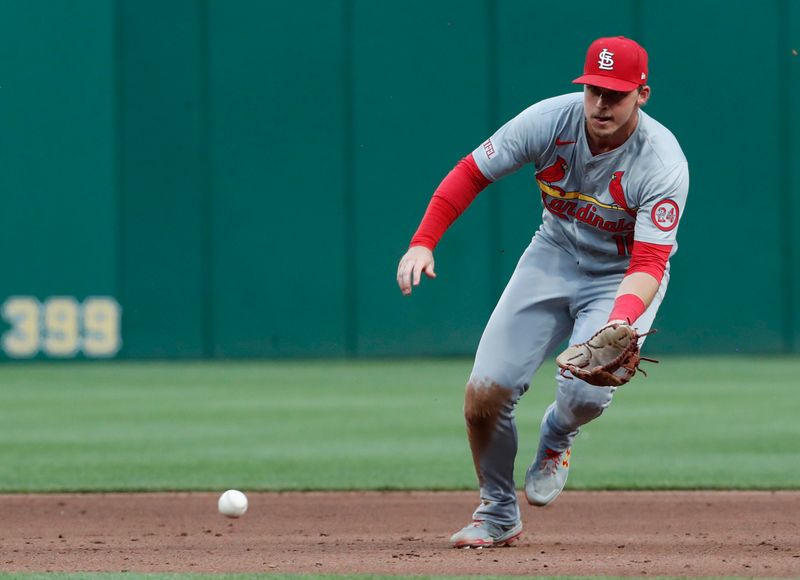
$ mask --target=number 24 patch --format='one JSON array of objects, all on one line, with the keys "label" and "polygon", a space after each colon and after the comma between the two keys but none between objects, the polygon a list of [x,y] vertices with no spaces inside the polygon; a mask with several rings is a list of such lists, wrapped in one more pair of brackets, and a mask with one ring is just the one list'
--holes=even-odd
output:
[{"label": "number 24 patch", "polygon": [[653,208],[651,215],[653,223],[662,231],[669,231],[675,228],[679,220],[679,207],[673,200],[663,200],[656,204]]}]

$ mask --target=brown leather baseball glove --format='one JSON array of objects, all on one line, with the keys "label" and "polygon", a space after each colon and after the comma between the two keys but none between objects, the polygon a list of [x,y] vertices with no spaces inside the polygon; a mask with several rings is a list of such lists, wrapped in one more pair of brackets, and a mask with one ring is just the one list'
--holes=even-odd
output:
[{"label": "brown leather baseball glove", "polygon": [[596,386],[619,386],[628,382],[638,370],[647,375],[639,366],[641,360],[654,362],[658,361],[640,356],[639,338],[656,331],[654,330],[640,335],[634,328],[622,323],[612,323],[602,328],[587,341],[569,347],[557,357],[556,361],[563,377],[568,370],[574,377]]}]

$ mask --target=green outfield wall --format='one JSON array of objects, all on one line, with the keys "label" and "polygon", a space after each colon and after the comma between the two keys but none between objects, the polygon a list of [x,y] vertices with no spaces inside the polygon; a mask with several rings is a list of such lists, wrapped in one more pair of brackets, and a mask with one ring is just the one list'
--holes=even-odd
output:
[{"label": "green outfield wall", "polygon": [[0,233],[6,264],[0,280],[0,359],[273,357],[449,355],[471,354],[495,302],[542,216],[530,167],[488,188],[445,236],[436,253],[438,279],[403,299],[395,284],[395,269],[439,179],[508,118],[537,100],[573,90],[587,44],[595,37],[622,33],[640,40],[649,49],[652,95],[647,111],[675,132],[690,162],[691,186],[669,290],[649,346],[651,353],[783,353],[800,351],[800,230],[795,220],[800,207],[800,1],[613,1],[602,5],[582,0],[557,5],[525,0],[326,0],[287,2],[267,0],[0,0],[0,184],[3,194]]}]

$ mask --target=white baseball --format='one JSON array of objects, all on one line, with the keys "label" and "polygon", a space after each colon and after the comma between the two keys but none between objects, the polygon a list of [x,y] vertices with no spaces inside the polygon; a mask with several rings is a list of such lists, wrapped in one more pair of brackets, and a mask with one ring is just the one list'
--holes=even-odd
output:
[{"label": "white baseball", "polygon": [[248,500],[245,494],[237,490],[226,490],[220,497],[218,501],[218,509],[220,513],[228,517],[235,518],[242,516],[247,511],[248,505]]}]

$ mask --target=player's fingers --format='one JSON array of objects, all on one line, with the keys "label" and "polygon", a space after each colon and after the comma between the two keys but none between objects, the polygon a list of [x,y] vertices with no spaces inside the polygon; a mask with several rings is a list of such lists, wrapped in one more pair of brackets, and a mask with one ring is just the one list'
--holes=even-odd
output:
[{"label": "player's fingers", "polygon": [[436,274],[434,270],[434,263],[432,262],[425,266],[424,270],[423,270],[428,277],[432,279],[436,278]]},{"label": "player's fingers", "polygon": [[423,270],[423,264],[419,262],[415,262],[413,269],[413,286],[418,286],[420,282],[422,270]]},{"label": "player's fingers", "polygon": [[411,268],[409,262],[406,260],[401,260],[398,268],[397,279],[398,285],[401,291],[405,295],[411,294]]}]

